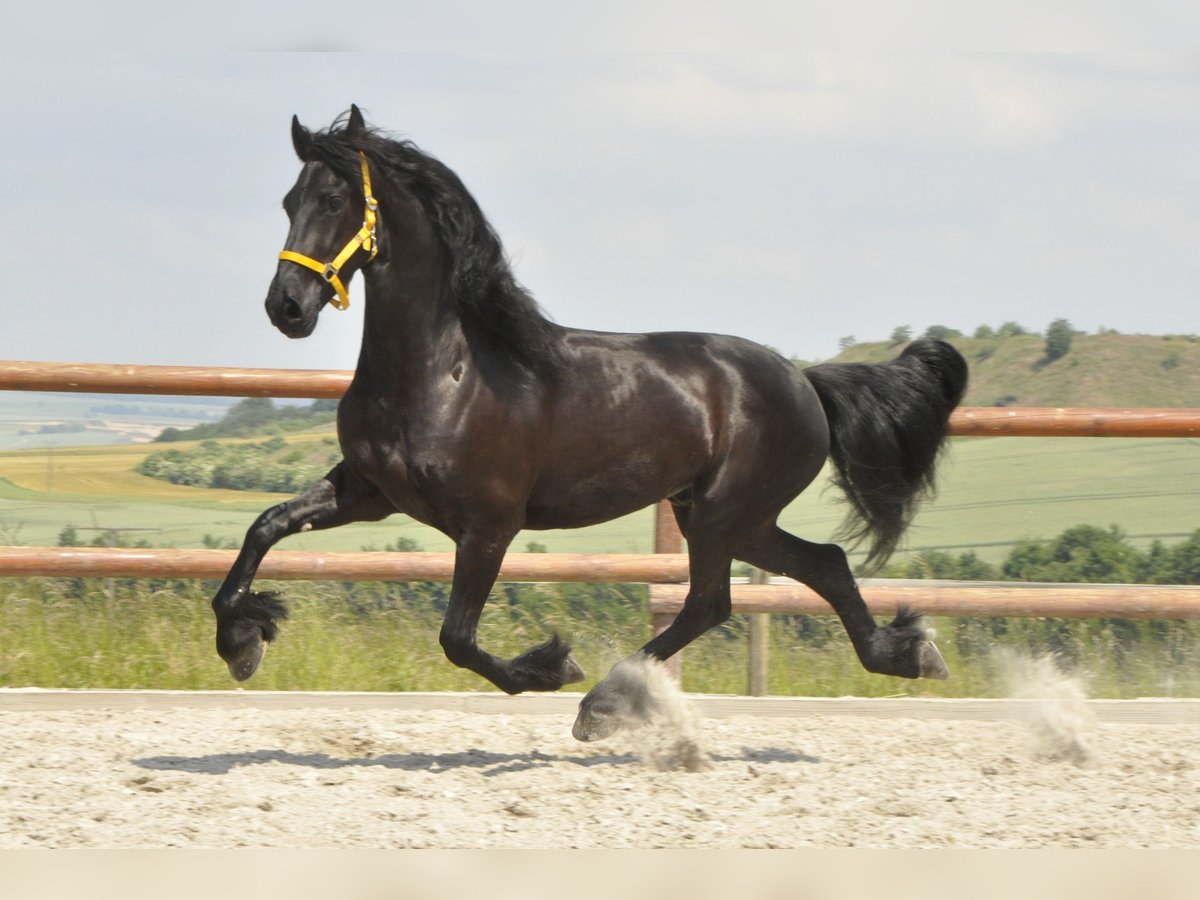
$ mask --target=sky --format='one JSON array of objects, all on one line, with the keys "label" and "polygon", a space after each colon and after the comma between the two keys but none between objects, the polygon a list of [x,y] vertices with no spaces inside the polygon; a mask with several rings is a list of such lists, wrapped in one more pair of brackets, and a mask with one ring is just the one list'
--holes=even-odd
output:
[{"label": "sky", "polygon": [[362,285],[353,284],[351,310],[326,309],[313,336],[292,342],[270,326],[262,305],[287,228],[280,201],[300,171],[288,137],[291,115],[318,129],[356,102],[371,123],[414,141],[457,171],[499,232],[517,275],[550,317],[561,324],[612,331],[690,330],[739,334],[806,361],[833,357],[842,339],[885,340],[895,328],[941,325],[967,332],[1013,320],[1036,332],[1061,317],[1086,332],[1200,333],[1200,53],[1004,53],[596,50],[480,52],[438,48],[423,52],[80,51],[40,67],[20,53],[1,59],[0,244],[5,254],[5,311],[0,317],[0,358],[84,362],[348,369],[355,365],[362,326]]}]

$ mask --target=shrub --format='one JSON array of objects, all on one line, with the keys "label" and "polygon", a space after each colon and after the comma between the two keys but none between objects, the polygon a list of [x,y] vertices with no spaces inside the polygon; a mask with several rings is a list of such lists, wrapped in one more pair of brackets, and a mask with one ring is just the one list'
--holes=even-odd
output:
[{"label": "shrub", "polygon": [[1045,354],[1047,361],[1052,362],[1063,357],[1069,352],[1073,337],[1073,330],[1068,320],[1059,318],[1053,321],[1046,332]]},{"label": "shrub", "polygon": [[181,485],[234,490],[297,493],[325,475],[326,465],[305,463],[302,452],[295,450],[288,452],[288,446],[282,437],[274,436],[260,443],[225,446],[210,439],[189,450],[168,450],[150,454],[134,469],[140,474]]}]

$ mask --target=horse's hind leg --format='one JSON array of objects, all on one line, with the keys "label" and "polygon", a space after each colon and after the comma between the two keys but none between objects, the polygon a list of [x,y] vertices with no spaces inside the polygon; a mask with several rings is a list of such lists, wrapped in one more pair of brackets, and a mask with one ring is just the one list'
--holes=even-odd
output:
[{"label": "horse's hind leg", "polygon": [[860,594],[843,550],[835,544],[814,544],[794,536],[775,526],[758,540],[753,541],[738,554],[738,558],[756,567],[793,578],[811,588],[829,603],[842,622],[860,660],[866,669],[874,673],[911,678],[947,678],[949,672],[928,631],[919,627],[917,615],[901,607],[894,621],[886,626],[878,626]]},{"label": "horse's hind leg", "polygon": [[353,476],[341,462],[323,479],[293,499],[273,507],[261,514],[249,529],[238,557],[212,601],[217,621],[216,642],[218,652],[236,680],[243,681],[251,677],[260,665],[265,651],[265,643],[275,639],[277,620],[286,617],[286,610],[275,594],[250,592],[249,588],[267,551],[282,538],[301,531],[329,528],[355,521],[380,519],[396,510],[374,488]]},{"label": "horse's hind leg", "polygon": [[696,533],[697,529],[687,529],[686,512],[679,517],[681,526],[689,531],[689,554],[690,586],[682,609],[670,626],[656,636],[630,659],[618,664],[606,678],[595,685],[582,700],[572,732],[581,741],[599,740],[612,734],[630,723],[652,719],[655,703],[648,686],[637,670],[628,668],[630,662],[646,658],[665,660],[713,627],[726,621],[731,613],[729,570],[732,559],[723,542]]}]

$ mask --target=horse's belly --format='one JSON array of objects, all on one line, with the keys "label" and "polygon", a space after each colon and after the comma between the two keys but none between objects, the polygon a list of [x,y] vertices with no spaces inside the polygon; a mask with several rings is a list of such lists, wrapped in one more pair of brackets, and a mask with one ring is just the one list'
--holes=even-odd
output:
[{"label": "horse's belly", "polygon": [[531,505],[527,512],[525,527],[534,530],[563,529],[579,528],[598,524],[616,519],[634,512],[651,504],[662,498],[651,497],[621,503],[613,502],[602,504],[581,505],[558,507],[540,507]]},{"label": "horse's belly", "polygon": [[629,514],[667,497],[686,486],[691,478],[664,470],[661,459],[635,453],[603,469],[589,472],[569,471],[544,475],[538,480],[527,507],[526,527],[534,529],[571,528],[597,524]]}]

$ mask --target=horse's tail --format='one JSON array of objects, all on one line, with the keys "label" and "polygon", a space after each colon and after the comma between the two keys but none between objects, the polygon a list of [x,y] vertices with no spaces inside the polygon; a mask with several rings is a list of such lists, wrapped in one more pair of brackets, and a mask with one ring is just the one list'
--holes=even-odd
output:
[{"label": "horse's tail", "polygon": [[960,353],[945,341],[919,340],[909,344],[898,358],[881,364],[833,363],[818,365],[804,370],[820,399],[830,426],[830,451],[835,469],[834,483],[841,488],[851,508],[838,536],[853,543],[872,538],[864,568],[875,569],[889,558],[910,523],[919,501],[933,493],[935,464],[944,441],[949,416],[960,401],[967,385],[968,367]]}]

